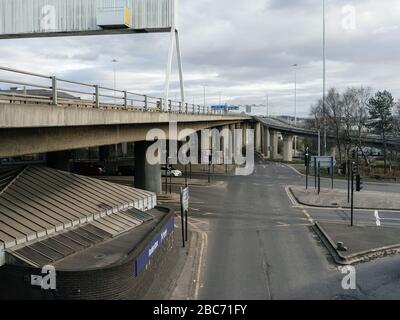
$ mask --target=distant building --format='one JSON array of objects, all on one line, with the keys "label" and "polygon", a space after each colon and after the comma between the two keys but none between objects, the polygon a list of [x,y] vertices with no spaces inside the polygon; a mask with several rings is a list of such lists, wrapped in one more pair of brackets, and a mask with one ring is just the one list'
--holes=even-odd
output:
[{"label": "distant building", "polygon": [[[0,90],[0,96],[3,92],[4,93],[8,95],[12,94],[24,96],[37,97],[44,97],[51,98],[52,96],[52,92],[51,90],[41,89],[28,89],[16,87],[11,87],[10,89],[6,90]],[[58,98],[75,100],[80,99],[80,97],[76,97],[70,94],[60,91],[58,91]]]}]

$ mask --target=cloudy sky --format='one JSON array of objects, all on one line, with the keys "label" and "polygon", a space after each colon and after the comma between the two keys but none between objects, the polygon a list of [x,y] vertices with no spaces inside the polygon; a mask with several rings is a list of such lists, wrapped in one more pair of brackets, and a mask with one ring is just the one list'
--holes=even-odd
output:
[{"label": "cloudy sky", "polygon": [[[203,86],[206,85],[207,103],[219,103],[219,99],[230,104],[264,104],[268,93],[270,104],[270,114],[294,115],[294,71],[293,64],[297,64],[298,94],[298,114],[302,116],[308,115],[310,106],[322,95],[322,0],[180,0],[180,27],[187,98],[188,102],[203,103]],[[113,86],[113,66],[110,60],[117,59],[117,80],[119,88],[137,92],[162,96],[169,39],[168,34],[135,35],[11,40],[2,40],[0,48],[0,65],[47,74],[53,74],[70,79]],[[400,0],[327,0],[327,86],[342,89],[348,86],[371,86],[374,90],[389,89],[396,98],[400,98]],[[175,65],[171,91],[172,98],[179,98],[177,70]],[[256,113],[265,113],[265,109],[257,108]]]}]

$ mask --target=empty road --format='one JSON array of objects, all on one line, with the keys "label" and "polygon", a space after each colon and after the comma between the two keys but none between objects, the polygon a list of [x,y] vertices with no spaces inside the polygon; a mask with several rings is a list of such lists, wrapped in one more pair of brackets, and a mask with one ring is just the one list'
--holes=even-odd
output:
[{"label": "empty road", "polygon": [[[303,184],[304,178],[288,167],[280,164],[257,160],[254,174],[247,177],[229,177],[219,176],[213,179],[224,180],[226,185],[220,187],[200,188],[192,187],[191,198],[191,216],[199,222],[198,226],[208,235],[207,247],[203,258],[205,265],[202,274],[198,298],[203,299],[358,299],[400,298],[400,257],[389,257],[356,266],[357,276],[357,290],[343,290],[341,284],[344,276],[333,262],[327,251],[312,230],[308,215],[324,214],[318,209],[309,210],[293,205],[285,190],[285,186],[292,184]],[[369,190],[375,186],[366,186]],[[395,185],[387,188],[394,189]]]}]

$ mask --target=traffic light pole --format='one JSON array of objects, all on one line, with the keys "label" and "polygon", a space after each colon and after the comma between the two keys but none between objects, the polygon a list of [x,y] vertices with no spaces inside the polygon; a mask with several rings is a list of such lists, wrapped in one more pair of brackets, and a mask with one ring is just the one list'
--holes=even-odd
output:
[{"label": "traffic light pole", "polygon": [[350,203],[350,177],[352,169],[351,166],[351,161],[349,160],[347,160],[347,178],[348,190],[347,195],[348,193],[347,199],[347,203]]},{"label": "traffic light pole", "polygon": [[314,168],[315,184],[315,189],[317,189],[317,160],[318,159],[314,158]]},{"label": "traffic light pole", "polygon": [[334,157],[332,157],[331,164],[331,183],[332,181],[331,186],[333,190],[334,188]]},{"label": "traffic light pole", "polygon": [[188,175],[187,168],[187,164],[185,164],[185,185],[187,188],[188,184]]},{"label": "traffic light pole", "polygon": [[355,226],[354,225],[354,175],[356,167],[355,166],[355,162],[352,162],[351,169],[351,227]]},{"label": "traffic light pole", "polygon": [[208,170],[208,183],[212,182],[211,181],[211,175],[210,177],[211,173],[211,167],[212,157],[213,156],[209,155],[209,159]]},{"label": "traffic light pole", "polygon": [[306,190],[308,190],[308,184],[309,168],[309,164],[310,160],[309,155],[309,149],[307,146],[306,151],[305,157],[306,173]]},{"label": "traffic light pole", "polygon": [[318,162],[318,195],[320,194],[321,188],[321,184],[320,169],[320,162]]}]

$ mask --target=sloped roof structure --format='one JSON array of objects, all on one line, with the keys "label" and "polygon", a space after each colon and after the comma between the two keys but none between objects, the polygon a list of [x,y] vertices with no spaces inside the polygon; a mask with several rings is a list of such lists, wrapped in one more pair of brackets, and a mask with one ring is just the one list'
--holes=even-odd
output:
[{"label": "sloped roof structure", "polygon": [[[14,169],[7,171],[0,171],[0,250],[15,249],[21,250],[21,247],[29,247],[40,240],[65,234],[71,243],[66,250],[72,250],[74,244],[81,243],[85,247],[87,241],[94,242],[121,234],[141,224],[152,217],[144,212],[155,207],[157,200],[154,193],[91,178],[60,171],[41,166],[29,166],[22,169]],[[51,241],[55,248],[60,241]],[[52,261],[50,251],[48,258]],[[80,238],[80,242],[75,239]]]}]

